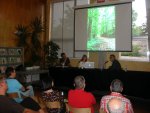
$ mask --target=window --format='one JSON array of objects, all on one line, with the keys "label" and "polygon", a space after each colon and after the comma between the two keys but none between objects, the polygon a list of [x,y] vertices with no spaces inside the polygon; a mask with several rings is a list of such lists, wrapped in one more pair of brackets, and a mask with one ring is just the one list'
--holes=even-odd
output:
[{"label": "window", "polygon": [[64,2],[59,2],[53,3],[52,12],[52,33],[51,37],[52,41],[53,41],[59,45],[61,49],[60,49],[59,53],[64,52],[66,53],[68,57],[80,57],[84,54],[87,54],[87,52],[74,52],[74,12],[73,8],[75,5],[76,4],[78,5],[89,4],[89,0],[64,0]]},{"label": "window", "polygon": [[133,35],[132,40],[132,52],[121,52],[120,55],[120,59],[123,60],[141,61],[149,61],[148,39],[147,21],[146,9],[146,5],[145,0],[135,0],[132,5],[132,37]]}]

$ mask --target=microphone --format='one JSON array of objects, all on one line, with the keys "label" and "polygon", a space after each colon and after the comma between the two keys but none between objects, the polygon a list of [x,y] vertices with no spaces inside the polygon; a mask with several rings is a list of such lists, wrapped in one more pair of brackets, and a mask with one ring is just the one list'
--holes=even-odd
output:
[{"label": "microphone", "polygon": [[110,61],[105,61],[102,68],[105,69],[106,68],[106,64]]},{"label": "microphone", "polygon": [[109,62],[110,61],[105,61],[104,65],[105,64]]}]

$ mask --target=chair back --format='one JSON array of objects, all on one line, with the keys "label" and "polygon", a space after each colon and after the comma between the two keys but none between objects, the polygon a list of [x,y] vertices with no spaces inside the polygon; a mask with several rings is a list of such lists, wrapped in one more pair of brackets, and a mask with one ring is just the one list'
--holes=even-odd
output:
[{"label": "chair back", "polygon": [[100,108],[99,113],[108,113],[106,112],[105,112],[102,108],[101,110]]},{"label": "chair back", "polygon": [[61,107],[61,105],[59,101],[55,101],[53,102],[44,102],[46,107],[50,109],[56,108],[60,109]]},{"label": "chair back", "polygon": [[19,98],[19,96],[17,92],[12,92],[14,93],[7,93],[7,96],[10,98],[14,98],[12,99],[16,98]]},{"label": "chair back", "polygon": [[91,108],[77,108],[71,107],[69,104],[69,111],[73,113],[91,113]]}]

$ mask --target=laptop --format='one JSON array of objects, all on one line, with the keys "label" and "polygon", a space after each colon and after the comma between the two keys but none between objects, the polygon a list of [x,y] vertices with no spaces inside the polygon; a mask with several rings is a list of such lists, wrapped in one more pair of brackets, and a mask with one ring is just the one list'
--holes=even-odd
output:
[{"label": "laptop", "polygon": [[85,62],[84,67],[85,68],[94,68],[94,62]]}]

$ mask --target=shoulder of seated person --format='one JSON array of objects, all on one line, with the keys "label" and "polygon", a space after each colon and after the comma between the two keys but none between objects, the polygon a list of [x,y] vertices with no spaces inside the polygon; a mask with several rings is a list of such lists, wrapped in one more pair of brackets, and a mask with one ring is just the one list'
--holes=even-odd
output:
[{"label": "shoulder of seated person", "polygon": [[101,100],[105,99],[110,97],[112,95],[104,95]]},{"label": "shoulder of seated person", "polygon": [[19,81],[17,79],[13,78],[8,78],[5,80],[12,81]]},{"label": "shoulder of seated person", "polygon": [[122,99],[129,103],[131,103],[129,99],[123,96],[122,98],[124,98]]},{"label": "shoulder of seated person", "polygon": [[90,92],[84,91],[87,95],[92,96],[94,95]]},{"label": "shoulder of seated person", "polygon": [[69,92],[73,92],[75,90],[71,89],[70,88]]},{"label": "shoulder of seated person", "polygon": [[16,78],[6,78],[6,80],[14,80]]}]

